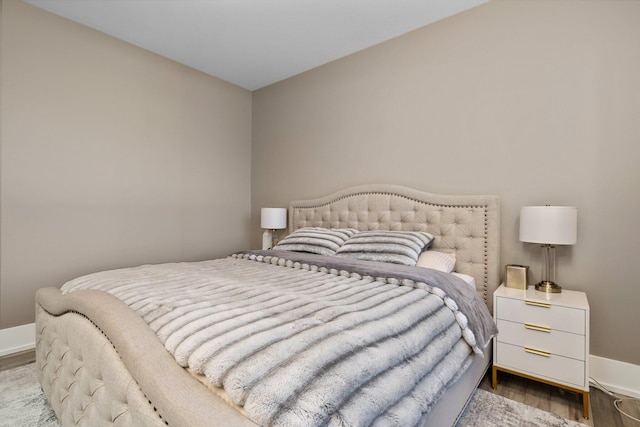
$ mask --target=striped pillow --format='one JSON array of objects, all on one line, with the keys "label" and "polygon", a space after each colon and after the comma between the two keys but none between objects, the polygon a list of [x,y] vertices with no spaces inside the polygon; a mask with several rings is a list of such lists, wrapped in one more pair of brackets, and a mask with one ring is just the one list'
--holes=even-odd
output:
[{"label": "striped pillow", "polygon": [[341,229],[330,229],[318,227],[304,227],[293,232],[278,243],[273,249],[276,250],[282,250],[304,252],[330,256],[334,255],[346,240],[358,232],[356,229],[345,228]]},{"label": "striped pillow", "polygon": [[396,231],[378,230],[376,231],[362,231],[347,240],[341,248],[336,253],[337,256],[352,258],[363,260],[385,262],[415,266],[419,256],[422,252],[430,246],[434,238],[431,234],[424,232]]}]

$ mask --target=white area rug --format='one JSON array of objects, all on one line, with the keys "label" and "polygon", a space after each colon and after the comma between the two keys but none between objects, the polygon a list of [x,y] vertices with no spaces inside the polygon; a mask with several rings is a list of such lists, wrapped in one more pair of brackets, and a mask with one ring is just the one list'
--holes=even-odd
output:
[{"label": "white area rug", "polygon": [[46,400],[37,380],[35,372],[35,363],[3,371],[0,371],[0,427],[56,427],[60,425],[52,409]]},{"label": "white area rug", "polygon": [[[0,427],[56,427],[60,426],[51,407],[46,400],[35,375],[35,362],[21,367],[0,372]],[[513,401],[480,389],[476,392],[456,427],[583,427],[584,425],[532,407]]]},{"label": "white area rug", "polygon": [[456,427],[561,427],[585,427],[585,425],[533,407],[499,396],[481,389],[477,389]]}]

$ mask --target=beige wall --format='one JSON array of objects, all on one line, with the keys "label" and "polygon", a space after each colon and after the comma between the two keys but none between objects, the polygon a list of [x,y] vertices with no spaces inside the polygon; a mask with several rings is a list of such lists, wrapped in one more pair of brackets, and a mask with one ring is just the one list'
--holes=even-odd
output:
[{"label": "beige wall", "polygon": [[17,0],[2,1],[1,62],[0,207],[0,329],[34,322],[34,290],[46,286],[57,286],[78,275],[103,269],[154,262],[196,260],[223,255],[249,245],[251,153],[251,97],[252,93],[48,13]]},{"label": "beige wall", "polygon": [[286,206],[288,200],[321,196],[350,185],[366,183],[393,183],[441,193],[490,193],[502,197],[502,264],[519,263],[532,266],[533,279],[539,280],[539,247],[517,241],[519,210],[522,205],[555,204],[576,205],[579,210],[578,245],[558,248],[558,281],[568,289],[586,291],[591,305],[591,354],[640,365],[640,341],[628,329],[639,323],[640,280],[636,266],[640,239],[640,167],[640,2],[616,1],[495,1],[258,91],[253,96],[252,205],[253,246],[259,246],[259,207],[264,206]]}]

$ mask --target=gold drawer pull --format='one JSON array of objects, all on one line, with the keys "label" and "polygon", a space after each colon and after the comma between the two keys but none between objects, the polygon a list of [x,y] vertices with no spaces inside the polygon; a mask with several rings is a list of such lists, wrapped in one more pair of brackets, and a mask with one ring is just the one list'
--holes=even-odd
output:
[{"label": "gold drawer pull", "polygon": [[551,328],[541,326],[525,323],[524,326],[528,329],[538,331],[550,333],[551,332]]},{"label": "gold drawer pull", "polygon": [[539,307],[550,308],[551,306],[551,304],[544,303],[535,301],[525,300],[525,304]]},{"label": "gold drawer pull", "polygon": [[524,350],[529,353],[547,357],[551,357],[551,353],[535,349],[529,347],[525,347]]}]

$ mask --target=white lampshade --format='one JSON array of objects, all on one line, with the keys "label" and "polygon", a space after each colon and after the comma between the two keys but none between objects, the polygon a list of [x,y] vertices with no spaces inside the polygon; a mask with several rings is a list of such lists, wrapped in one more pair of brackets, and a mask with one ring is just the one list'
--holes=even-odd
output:
[{"label": "white lampshade", "polygon": [[261,228],[274,230],[277,229],[285,229],[287,221],[286,220],[286,208],[261,208]]},{"label": "white lampshade", "polygon": [[525,242],[556,245],[572,245],[577,243],[577,208],[566,206],[526,206],[521,208],[520,217],[520,241]]}]

